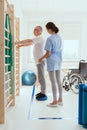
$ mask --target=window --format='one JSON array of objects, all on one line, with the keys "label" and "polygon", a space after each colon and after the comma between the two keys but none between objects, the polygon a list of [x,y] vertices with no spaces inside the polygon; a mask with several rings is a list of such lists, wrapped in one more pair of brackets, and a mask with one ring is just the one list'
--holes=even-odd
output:
[{"label": "window", "polygon": [[77,61],[79,58],[79,54],[78,56],[79,52],[78,53],[79,49],[79,40],[64,40],[63,51],[63,57],[64,61]]},{"label": "window", "polygon": [[63,61],[78,61],[80,56],[79,54],[80,50],[80,39],[81,25],[78,23],[63,23],[62,26],[62,31],[61,35],[62,33],[63,43]]}]

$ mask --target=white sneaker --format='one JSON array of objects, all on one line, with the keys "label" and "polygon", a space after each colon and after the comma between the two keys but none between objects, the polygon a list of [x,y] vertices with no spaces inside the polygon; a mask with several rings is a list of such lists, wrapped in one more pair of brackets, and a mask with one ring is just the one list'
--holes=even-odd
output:
[{"label": "white sneaker", "polygon": [[52,103],[46,105],[49,107],[57,107],[59,105],[57,104],[50,104]]},{"label": "white sneaker", "polygon": [[63,105],[63,102],[59,102],[56,104],[60,105]]}]

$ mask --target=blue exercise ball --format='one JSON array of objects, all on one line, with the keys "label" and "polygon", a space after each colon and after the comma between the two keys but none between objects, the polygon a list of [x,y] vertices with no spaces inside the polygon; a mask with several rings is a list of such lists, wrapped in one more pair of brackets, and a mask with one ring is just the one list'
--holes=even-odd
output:
[{"label": "blue exercise ball", "polygon": [[24,72],[22,76],[22,85],[27,85],[31,86],[35,84],[36,80],[36,74],[32,71],[29,70],[29,71]]}]

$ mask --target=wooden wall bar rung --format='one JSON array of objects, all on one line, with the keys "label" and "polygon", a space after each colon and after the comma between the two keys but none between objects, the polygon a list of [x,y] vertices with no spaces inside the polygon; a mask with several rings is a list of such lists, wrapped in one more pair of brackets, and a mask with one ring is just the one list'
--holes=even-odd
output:
[{"label": "wooden wall bar rung", "polygon": [[9,42],[10,41],[6,36],[5,39],[6,40]]},{"label": "wooden wall bar rung", "polygon": [[11,81],[11,79],[7,79],[9,80],[5,81],[5,84]]},{"label": "wooden wall bar rung", "polygon": [[5,64],[5,66],[10,66],[10,64]]},{"label": "wooden wall bar rung", "polygon": [[5,109],[6,111],[9,107],[9,105],[10,107],[13,101],[12,99],[7,105]]},{"label": "wooden wall bar rung", "polygon": [[5,92],[6,93],[12,88],[10,87],[6,89]]},{"label": "wooden wall bar rung", "polygon": [[12,95],[10,93],[7,99],[8,100],[12,101],[11,100]]},{"label": "wooden wall bar rung", "polygon": [[5,45],[5,49],[11,50],[10,49],[10,48],[6,46]]},{"label": "wooden wall bar rung", "polygon": [[19,57],[19,53],[16,53],[16,57]]},{"label": "wooden wall bar rung", "polygon": [[11,71],[7,72],[5,72],[5,75],[10,74],[11,74]]},{"label": "wooden wall bar rung", "polygon": [[5,57],[10,58],[10,56],[9,55],[5,55]]},{"label": "wooden wall bar rung", "polygon": [[5,31],[9,33],[11,32],[6,28],[5,27]]}]

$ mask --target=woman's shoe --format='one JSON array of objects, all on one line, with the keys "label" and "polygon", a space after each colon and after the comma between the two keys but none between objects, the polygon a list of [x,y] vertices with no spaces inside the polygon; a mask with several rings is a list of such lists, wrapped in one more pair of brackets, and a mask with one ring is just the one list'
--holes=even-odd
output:
[{"label": "woman's shoe", "polygon": [[51,103],[46,105],[49,107],[57,107],[59,105],[57,104],[53,104]]},{"label": "woman's shoe", "polygon": [[59,102],[56,104],[60,105],[63,105],[63,102]]}]

